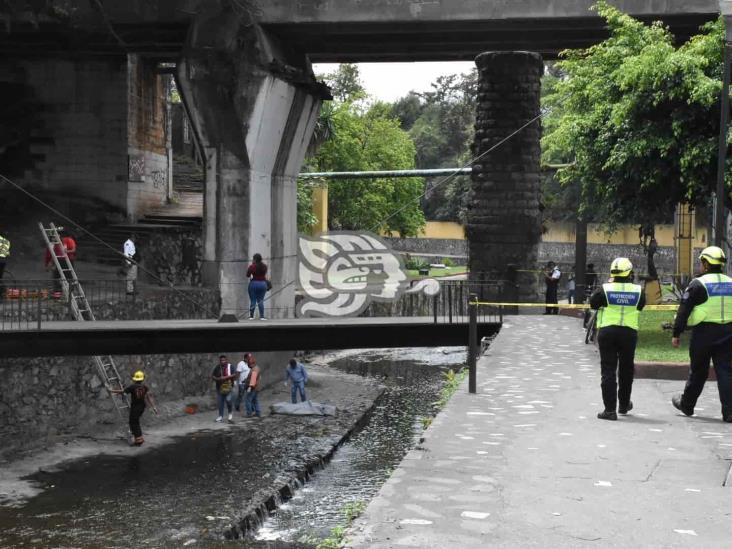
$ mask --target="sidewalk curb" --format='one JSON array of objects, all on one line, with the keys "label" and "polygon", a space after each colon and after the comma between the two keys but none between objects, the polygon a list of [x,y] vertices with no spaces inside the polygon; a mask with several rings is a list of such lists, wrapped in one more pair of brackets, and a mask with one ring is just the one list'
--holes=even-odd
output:
[{"label": "sidewalk curb", "polygon": [[[663,362],[636,361],[635,364],[635,378],[640,379],[679,380],[687,380],[689,369],[689,363]],[[711,368],[707,379],[711,381],[716,380],[715,370]]]}]

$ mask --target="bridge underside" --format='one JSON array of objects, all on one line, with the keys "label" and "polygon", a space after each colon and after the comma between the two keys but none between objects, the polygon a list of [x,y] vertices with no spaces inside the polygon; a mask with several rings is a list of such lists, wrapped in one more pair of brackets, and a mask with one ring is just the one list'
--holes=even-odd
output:
[{"label": "bridge underside", "polygon": [[[402,22],[396,23],[301,23],[263,25],[269,33],[296,51],[306,51],[312,62],[357,62],[440,61],[472,60],[480,53],[486,51],[531,51],[539,53],[546,59],[556,58],[563,49],[590,47],[608,36],[604,21],[597,17],[584,18],[548,18],[481,21]],[[708,14],[687,14],[658,17],[639,17],[648,22],[661,19],[669,26],[680,44],[698,33],[700,26],[714,18]]]},{"label": "bridge underside", "polygon": [[[217,323],[213,321],[117,321],[86,323],[72,322],[49,323],[48,327],[38,331],[0,332],[0,356],[7,357],[72,356],[232,352],[246,351],[257,352],[299,349],[306,350],[332,350],[336,349],[468,346],[468,322],[436,323],[427,318],[350,318],[346,319],[305,319],[270,321],[263,323]],[[501,323],[478,321],[478,339],[497,334]]]}]

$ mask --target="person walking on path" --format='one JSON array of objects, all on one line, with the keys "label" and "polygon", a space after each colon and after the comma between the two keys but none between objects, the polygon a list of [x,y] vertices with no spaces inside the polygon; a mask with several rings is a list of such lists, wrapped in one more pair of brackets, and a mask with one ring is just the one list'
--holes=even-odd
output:
[{"label": "person walking on path", "polygon": [[290,379],[291,383],[291,402],[295,405],[297,402],[297,394],[299,391],[301,402],[306,402],[306,397],[305,386],[307,382],[308,378],[307,372],[302,364],[293,358],[289,360],[289,364],[286,370],[285,386]]},{"label": "person walking on path", "polygon": [[219,356],[219,363],[213,368],[212,377],[216,384],[216,391],[218,411],[218,415],[215,421],[219,422],[223,421],[224,408],[225,404],[228,411],[228,421],[233,423],[232,402],[232,396],[234,381],[238,376],[224,354]]},{"label": "person walking on path", "polygon": [[245,353],[243,359],[237,364],[236,371],[238,376],[237,385],[237,395],[234,406],[236,411],[239,412],[241,408],[241,403],[246,397],[246,390],[248,386],[248,380],[251,369],[248,363],[250,358],[250,353]]},{"label": "person walking on path", "polygon": [[689,348],[690,362],[689,375],[683,393],[672,396],[672,405],[687,416],[693,416],[695,406],[707,379],[711,359],[715,368],[723,421],[732,423],[732,279],[721,272],[727,260],[723,250],[715,245],[704,249],[699,256],[702,274],[691,281],[682,297],[673,328],[672,346],[676,348],[680,347],[680,336],[687,326],[693,327]]},{"label": "person walking on path", "polygon": [[631,394],[634,375],[634,357],[637,341],[637,333],[639,325],[639,314],[645,305],[645,298],[641,286],[632,283],[632,264],[629,259],[621,257],[615,259],[611,265],[612,282],[604,284],[594,292],[590,299],[590,307],[597,310],[598,343],[601,361],[601,387],[604,409],[596,417],[606,420],[617,420],[617,413],[626,414],[633,408]]},{"label": "person walking on path", "polygon": [[130,398],[129,427],[133,437],[133,444],[140,447],[144,442],[140,423],[140,419],[146,408],[146,405],[150,405],[156,415],[160,415],[155,404],[149,389],[143,382],[145,378],[144,372],[137,370],[132,377],[133,383],[124,389],[114,389],[107,387],[108,391],[113,394],[128,394]]},{"label": "person walking on path", "polygon": [[[547,262],[547,267],[544,273],[546,288],[546,296],[545,301],[547,305],[558,303],[558,287],[561,276],[561,272],[553,261]],[[544,315],[558,314],[559,310],[558,307],[553,307],[547,306]]]},{"label": "person walking on path", "polygon": [[137,255],[135,243],[136,238],[133,233],[123,244],[124,266],[126,285],[126,291],[127,295],[134,295],[136,291],[137,269]]},{"label": "person walking on path", "polygon": [[245,403],[246,411],[246,417],[252,417],[253,414],[257,417],[261,417],[261,411],[258,399],[258,395],[261,383],[261,371],[254,356],[250,354],[249,365],[251,367]]},{"label": "person walking on path", "polygon": [[10,255],[11,243],[9,239],[0,233],[0,298],[4,297],[5,289],[2,281],[7,261]]},{"label": "person walking on path", "polygon": [[576,283],[575,274],[573,270],[569,275],[567,287],[568,293],[568,304],[576,303]]},{"label": "person walking on path", "polygon": [[585,279],[586,289],[591,293],[594,291],[597,284],[597,274],[594,270],[594,264],[590,263],[591,264],[587,264],[586,271]]},{"label": "person walking on path", "polygon": [[260,320],[266,320],[264,313],[264,298],[266,293],[269,288],[269,283],[267,277],[268,267],[262,260],[261,254],[255,253],[253,257],[253,261],[249,266],[247,270],[246,275],[250,280],[248,287],[248,291],[250,302],[249,310],[250,314],[249,320],[254,320],[255,307],[258,307]]}]

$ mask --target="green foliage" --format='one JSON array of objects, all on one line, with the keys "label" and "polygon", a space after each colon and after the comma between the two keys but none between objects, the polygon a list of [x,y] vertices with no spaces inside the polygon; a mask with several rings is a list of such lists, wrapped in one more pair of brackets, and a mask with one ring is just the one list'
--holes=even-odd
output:
[{"label": "green foliage", "polygon": [[320,77],[330,88],[335,100],[339,102],[355,101],[366,97],[365,89],[361,80],[359,70],[357,64],[347,63],[343,63],[333,72]]},{"label": "green foliage", "polygon": [[[422,94],[412,93],[396,102],[392,107],[392,114],[399,119],[404,129],[408,129],[417,149],[417,167],[424,169],[461,166],[469,160],[475,119],[475,99],[477,91],[477,70],[467,73],[439,77],[432,85],[432,90]],[[428,178],[422,206],[427,219],[464,221],[470,189],[470,177],[458,176],[443,184],[444,177]]]},{"label": "green foliage", "polygon": [[565,186],[576,185],[584,217],[594,215],[611,228],[623,222],[643,220],[647,223],[668,222],[678,202],[700,205],[708,199],[713,185],[716,166],[716,149],[724,28],[722,20],[705,25],[701,34],[677,48],[668,29],[659,23],[646,25],[610,6],[603,0],[595,6],[609,26],[610,38],[588,49],[566,51],[557,66],[560,76],[544,81],[549,87],[543,106],[551,110],[544,122],[543,159],[545,163],[572,163],[557,172],[558,180]]},{"label": "green foliage", "polygon": [[313,213],[313,183],[304,181],[298,181],[297,186],[297,222],[298,232],[303,233],[309,233],[318,220]]},{"label": "green foliage", "polygon": [[317,549],[338,549],[345,546],[345,531],[357,517],[358,518],[366,507],[365,501],[356,501],[346,504],[343,508],[342,512],[344,519],[344,524],[335,527],[331,529],[329,537],[322,540],[312,539],[305,540],[306,543],[311,543],[315,544]]},{"label": "green foliage", "polygon": [[[401,129],[397,120],[388,115],[388,106],[378,102],[366,110],[352,101],[334,105],[332,117],[335,138],[325,142],[310,163],[319,171],[357,171],[414,168],[415,149],[414,144],[407,133]],[[383,230],[396,232],[403,236],[416,236],[425,223],[420,205],[423,183],[421,178],[382,178],[331,181],[329,185],[329,226],[336,230],[369,230],[377,232]]]},{"label": "green foliage", "polygon": [[441,390],[439,400],[434,403],[435,406],[438,410],[443,408],[448,403],[450,399],[467,376],[468,371],[465,367],[457,372],[453,370],[448,370],[443,373],[443,386]]},{"label": "green foliage", "polygon": [[418,270],[424,268],[428,268],[429,264],[426,260],[419,258],[409,258],[405,260],[405,266],[407,270]]},{"label": "green foliage", "polygon": [[455,262],[450,258],[444,258],[442,262],[447,268],[456,266]]}]

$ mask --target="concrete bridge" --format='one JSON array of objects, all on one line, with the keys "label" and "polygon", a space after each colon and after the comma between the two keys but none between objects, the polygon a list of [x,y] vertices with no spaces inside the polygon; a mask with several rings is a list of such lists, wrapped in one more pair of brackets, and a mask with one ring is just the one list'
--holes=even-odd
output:
[{"label": "concrete bridge", "polygon": [[[602,21],[590,10],[593,0],[164,0],[112,2],[78,0],[35,3],[15,0],[1,4],[0,15],[0,95],[11,108],[0,114],[0,172],[29,187],[100,200],[134,220],[167,199],[172,164],[167,152],[165,104],[169,75],[173,73],[205,165],[203,280],[220,288],[224,311],[244,301],[243,262],[259,251],[270,265],[274,286],[281,289],[272,305],[279,310],[294,307],[294,287],[289,284],[296,271],[296,180],[323,100],[329,97],[328,90],[314,80],[311,61],[366,61],[468,59],[485,50],[529,50],[552,58],[561,49],[588,45],[605,37]],[[717,16],[717,0],[616,0],[615,6],[646,19],[663,19],[682,40],[697,30],[699,25]],[[538,90],[538,71],[514,64],[490,77],[502,81],[504,75],[527,72],[531,90]],[[537,149],[540,131],[529,135]],[[493,105],[499,113],[516,105]],[[496,127],[496,135],[510,133],[503,127]]]}]

